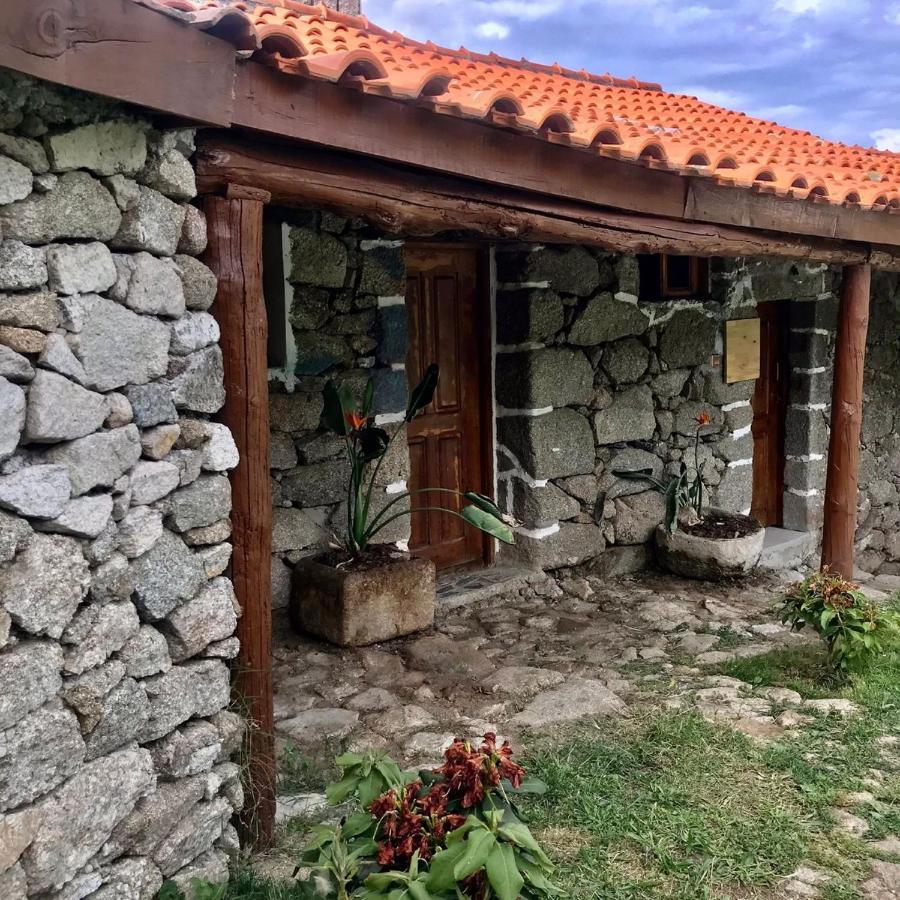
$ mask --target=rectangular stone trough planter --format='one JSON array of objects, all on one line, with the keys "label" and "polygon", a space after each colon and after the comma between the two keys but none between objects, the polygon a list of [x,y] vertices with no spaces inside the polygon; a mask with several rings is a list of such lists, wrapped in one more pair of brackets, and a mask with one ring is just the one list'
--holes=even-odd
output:
[{"label": "rectangular stone trough planter", "polygon": [[392,639],[426,629],[433,625],[435,610],[435,566],[431,561],[410,556],[405,556],[376,565],[359,568],[335,568],[313,559],[300,562],[294,571],[291,604],[291,622],[297,629],[342,647],[363,646]]}]

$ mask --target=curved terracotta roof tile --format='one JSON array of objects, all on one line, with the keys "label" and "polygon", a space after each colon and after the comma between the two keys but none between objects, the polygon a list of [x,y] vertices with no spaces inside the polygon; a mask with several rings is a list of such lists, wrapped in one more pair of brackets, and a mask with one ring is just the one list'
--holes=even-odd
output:
[{"label": "curved terracotta roof tile", "polygon": [[473,118],[589,151],[782,196],[880,210],[900,209],[900,154],[829,142],[814,135],[709,104],[692,97],[665,92],[656,84],[538,63],[415,41],[372,24],[368,19],[290,0],[138,0],[230,41],[243,56],[251,53],[293,75],[334,81],[357,81],[366,91],[424,105],[436,113]]}]

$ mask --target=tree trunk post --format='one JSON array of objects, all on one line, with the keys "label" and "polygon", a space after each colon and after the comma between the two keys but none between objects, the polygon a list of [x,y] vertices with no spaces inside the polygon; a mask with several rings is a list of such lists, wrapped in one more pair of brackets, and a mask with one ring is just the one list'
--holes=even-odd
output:
[{"label": "tree trunk post", "polygon": [[824,508],[822,565],[851,581],[854,568],[854,543],[857,521],[857,504],[864,369],[869,313],[871,282],[871,265],[864,264],[844,267],[837,334],[831,415],[831,425]]},{"label": "tree trunk post", "polygon": [[274,831],[276,766],[274,742],[272,670],[271,589],[271,547],[272,513],[268,462],[269,444],[267,346],[267,323],[262,284],[262,240],[265,197],[228,190],[225,197],[207,196],[205,202],[209,239],[205,260],[218,277],[218,294],[213,310],[221,331],[226,401],[220,418],[231,429],[240,454],[240,462],[231,475],[233,503],[232,511],[233,535],[232,578],[242,614],[237,627],[240,649],[234,674],[235,703],[249,723],[245,748],[248,772],[245,779],[246,805],[241,817],[244,842],[260,850],[271,845]]}]

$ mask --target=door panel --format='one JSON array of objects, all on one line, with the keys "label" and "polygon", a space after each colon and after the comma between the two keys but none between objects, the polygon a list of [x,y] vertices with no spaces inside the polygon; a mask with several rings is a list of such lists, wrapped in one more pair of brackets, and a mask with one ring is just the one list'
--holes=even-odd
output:
[{"label": "door panel", "polygon": [[[411,469],[409,490],[428,488],[484,491],[487,476],[483,441],[487,432],[482,423],[482,361],[477,294],[477,251],[471,248],[407,247],[407,302],[411,340],[406,368],[410,385],[415,386],[429,364],[436,361],[441,371],[433,403],[410,424],[409,433]],[[441,568],[485,561],[488,543],[482,534],[453,515],[432,511],[413,513],[410,549],[421,556],[430,558]],[[439,492],[414,495],[413,508],[440,505],[457,511],[462,507],[456,496]]]},{"label": "door panel", "polygon": [[753,491],[752,514],[763,526],[781,526],[783,519],[785,418],[787,409],[789,372],[787,348],[788,332],[788,301],[759,304],[758,311],[760,322],[760,374],[752,400],[753,416],[752,426],[753,444]]}]

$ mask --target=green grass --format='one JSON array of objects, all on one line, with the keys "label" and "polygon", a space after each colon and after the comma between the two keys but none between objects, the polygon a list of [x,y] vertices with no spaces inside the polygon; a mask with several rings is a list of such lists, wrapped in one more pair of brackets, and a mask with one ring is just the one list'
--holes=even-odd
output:
[{"label": "green grass", "polygon": [[[823,900],[852,900],[866,874],[868,853],[863,843],[834,830],[829,810],[847,793],[868,789],[880,804],[853,810],[868,820],[872,840],[900,832],[900,773],[886,766],[875,740],[881,735],[900,733],[900,647],[896,640],[886,653],[848,682],[838,683],[829,675],[820,646],[781,650],[763,656],[736,660],[722,667],[721,672],[753,684],[789,687],[807,698],[845,697],[861,707],[860,716],[815,715],[812,722],[769,745],[757,745],[725,726],[708,724],[690,711],[652,712],[630,723],[579,730],[570,741],[537,745],[530,754],[529,770],[549,783],[550,791],[532,810],[536,825],[560,861],[560,880],[574,900],[700,900],[707,898],[778,898],[778,880],[791,873],[801,861],[808,861],[832,879],[822,892]],[[879,788],[863,783],[873,768],[886,773]]]},{"label": "green grass", "polygon": [[530,810],[535,828],[562,859],[559,880],[573,898],[613,900],[643,900],[647,898],[686,900],[730,895],[715,892],[727,886],[775,884],[779,876],[789,874],[804,857],[812,831],[789,779],[766,769],[747,738],[727,728],[710,725],[692,712],[656,713],[604,733],[581,731],[561,747],[546,745],[532,750],[528,769],[549,784],[548,794]]},{"label": "green grass", "polygon": [[280,755],[278,762],[277,790],[279,794],[286,795],[321,792],[336,773],[331,764],[324,764],[318,760],[304,753],[295,746],[287,746]]},{"label": "green grass", "polygon": [[[848,792],[867,790],[875,795],[878,806],[853,809],[869,822],[871,840],[900,832],[900,758],[893,769],[881,754],[875,739],[884,734],[900,735],[900,642],[897,638],[883,655],[848,681],[837,681],[828,673],[822,648],[814,644],[725,663],[718,671],[757,686],[788,687],[806,698],[843,697],[856,703],[862,712],[853,718],[815,714],[812,721],[768,745],[759,745],[724,725],[707,723],[690,709],[663,711],[656,707],[673,684],[649,682],[642,685],[648,709],[627,720],[606,720],[579,728],[568,736],[534,738],[526,764],[530,773],[545,780],[550,790],[526,809],[533,828],[559,866],[557,881],[572,900],[778,900],[784,896],[780,881],[805,861],[831,879],[821,890],[822,900],[860,900],[858,886],[867,876],[869,852],[863,842],[834,829],[830,811]],[[222,900],[301,900],[300,888],[239,870]],[[281,756],[280,788],[288,793],[320,789],[330,773],[294,749]],[[279,871],[289,871],[309,824],[297,821],[279,829]],[[885,774],[879,786],[864,783],[874,768]]]}]

